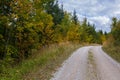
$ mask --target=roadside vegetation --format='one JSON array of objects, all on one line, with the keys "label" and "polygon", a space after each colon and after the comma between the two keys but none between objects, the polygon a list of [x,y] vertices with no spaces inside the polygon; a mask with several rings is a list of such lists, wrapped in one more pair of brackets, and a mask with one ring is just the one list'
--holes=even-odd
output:
[{"label": "roadside vegetation", "polygon": [[[66,58],[69,54],[66,53],[71,53],[77,47],[71,47],[77,44],[103,44],[103,47],[106,52],[112,57],[119,62],[120,62],[120,20],[114,17],[112,20],[111,27],[111,32],[108,33],[100,31],[96,31],[95,28],[96,25],[92,24],[90,24],[86,17],[80,22],[78,19],[77,14],[77,10],[74,10],[73,13],[69,13],[64,10],[64,6],[62,3],[61,6],[57,0],[5,0],[1,0],[0,3],[0,79],[5,80],[16,80],[21,79],[21,75],[28,79],[30,78],[26,76],[28,72],[31,77],[32,71],[37,71],[40,66],[45,66],[40,70],[45,70],[48,66],[49,64],[51,67],[51,61],[55,61],[52,66],[57,66],[56,65],[57,61],[56,61],[58,58],[58,61],[65,57]],[[63,46],[58,45],[66,42],[71,42],[75,44],[67,44]],[[42,74],[48,74],[48,76],[44,78],[50,78],[49,71],[44,71],[47,72]],[[45,77],[41,75],[40,79],[41,79]],[[49,67],[54,70],[54,68]],[[62,63],[62,61],[59,62]]]},{"label": "roadside vegetation", "polygon": [[109,47],[111,46],[107,47],[103,47],[103,49],[107,54],[108,52],[108,56],[109,55],[114,59],[120,63],[120,45],[119,47],[113,46]]},{"label": "roadside vegetation", "polygon": [[73,51],[79,47],[81,46],[77,44],[68,43],[64,43],[64,44],[57,45],[53,45],[42,49],[35,52],[34,52],[35,54],[28,59],[25,60],[20,64],[16,66],[12,67],[6,67],[0,68],[0,69],[4,70],[2,74],[0,74],[0,80],[37,80],[35,79],[44,80],[49,80],[52,75],[52,74],[56,69],[56,68],[60,66],[64,60],[68,58]]},{"label": "roadside vegetation", "polygon": [[[69,12],[64,11],[64,6],[62,3],[60,6],[57,0],[1,0],[0,3],[0,79],[6,80],[4,79],[13,80],[17,80],[22,77],[21,76],[26,74],[26,73],[31,71],[28,71],[36,68],[34,68],[35,66],[33,65],[39,65],[37,66],[43,65],[47,67],[47,63],[49,63],[49,59],[54,61],[57,60],[57,57],[66,55],[66,50],[72,51],[70,50],[72,50],[69,45],[66,44],[64,47],[57,46],[53,48],[52,48],[50,52],[49,49],[53,44],[59,45],[58,44],[66,42],[70,42],[74,43],[73,46],[77,43],[80,44],[88,44],[93,43],[102,44],[106,39],[106,38],[105,34],[101,30],[97,32],[95,29],[95,25],[94,24],[90,24],[86,17],[80,22],[78,19],[77,14],[77,10],[74,10],[72,14],[68,13]],[[68,45],[70,49],[67,48]],[[48,47],[45,46],[49,46],[49,48]],[[38,57],[38,58],[35,57],[39,56]],[[49,54],[52,53],[54,54]]]},{"label": "roadside vegetation", "polygon": [[111,32],[106,36],[107,39],[104,43],[103,48],[108,54],[109,55],[117,61],[120,62],[120,20],[118,20],[118,19],[114,17],[112,20],[111,28]]}]

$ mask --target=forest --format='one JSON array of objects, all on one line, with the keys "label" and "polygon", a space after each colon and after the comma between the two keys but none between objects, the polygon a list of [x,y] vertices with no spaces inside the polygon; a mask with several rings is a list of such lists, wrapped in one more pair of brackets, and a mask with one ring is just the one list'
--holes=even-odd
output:
[{"label": "forest", "polygon": [[50,44],[58,43],[66,41],[69,41],[83,43],[97,43],[102,44],[102,43],[105,39],[105,37],[102,31],[96,32],[95,30],[95,26],[94,24],[90,24],[87,20],[87,18],[84,19],[83,22],[79,22],[78,18],[77,17],[76,12],[74,9],[73,14],[67,13],[67,12],[63,10],[63,5],[62,5],[59,7],[58,1],[52,0],[42,0],[44,1],[37,0],[33,1],[25,0],[24,1],[20,0],[4,0],[0,2],[0,10],[1,8],[0,17],[0,59],[2,60],[6,58],[10,58],[10,60],[21,61],[26,58],[30,56],[32,48],[33,49],[37,49]]},{"label": "forest", "polygon": [[[85,44],[97,44],[104,45],[106,48],[111,46],[112,47],[117,47],[117,49],[119,49],[120,43],[120,20],[115,17],[112,18],[111,28],[111,32],[108,33],[101,30],[97,31],[96,31],[95,27],[98,26],[94,24],[90,24],[86,17],[82,21],[78,21],[77,10],[73,10],[73,13],[69,13],[63,9],[64,5],[65,4],[59,5],[59,1],[53,0],[0,0],[0,67],[3,66],[8,66],[4,63],[6,63],[12,66],[20,63],[24,60],[32,56],[33,56],[32,52],[34,49],[39,50],[40,48],[44,48],[47,46],[54,44],[58,44],[64,42],[71,42],[81,44],[87,43]],[[2,73],[2,70],[0,70],[0,73]]]}]

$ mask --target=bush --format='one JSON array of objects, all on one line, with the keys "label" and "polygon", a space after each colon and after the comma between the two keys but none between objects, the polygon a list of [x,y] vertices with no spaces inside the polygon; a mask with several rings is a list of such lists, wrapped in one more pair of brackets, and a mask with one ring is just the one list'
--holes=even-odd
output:
[{"label": "bush", "polygon": [[7,50],[7,51],[3,60],[3,62],[7,63],[2,65],[8,66],[9,65],[13,65],[15,61],[16,62],[18,59],[18,51],[14,46],[10,45],[8,45]]}]

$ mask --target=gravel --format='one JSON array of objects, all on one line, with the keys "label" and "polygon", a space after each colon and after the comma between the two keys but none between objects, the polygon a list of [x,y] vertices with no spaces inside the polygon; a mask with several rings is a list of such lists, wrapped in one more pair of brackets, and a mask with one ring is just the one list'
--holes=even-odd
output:
[{"label": "gravel", "polygon": [[57,70],[58,71],[54,73],[52,78],[49,80],[95,80],[90,78],[92,78],[92,74],[91,76],[86,75],[88,74],[88,69],[91,64],[87,63],[89,62],[88,57],[89,51],[91,51],[93,55],[94,61],[93,61],[95,65],[96,66],[92,65],[93,67],[89,69],[94,69],[92,72],[94,71],[97,76],[96,80],[120,80],[120,64],[118,63],[110,57],[104,52],[103,51],[101,48],[101,46],[88,46],[80,48],[76,51],[65,61],[64,62],[61,67]]}]

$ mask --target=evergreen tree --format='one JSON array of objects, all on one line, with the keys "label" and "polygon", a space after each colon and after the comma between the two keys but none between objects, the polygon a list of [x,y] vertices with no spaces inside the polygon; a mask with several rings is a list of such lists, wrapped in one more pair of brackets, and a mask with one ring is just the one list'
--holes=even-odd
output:
[{"label": "evergreen tree", "polygon": [[64,17],[63,5],[62,4],[60,9],[58,2],[59,1],[51,0],[47,3],[46,7],[46,11],[47,13],[52,15],[53,19],[54,25],[60,24],[62,20]]},{"label": "evergreen tree", "polygon": [[120,20],[116,20],[118,19],[114,17],[112,20],[112,26],[111,33],[115,41],[114,42],[115,45],[120,45],[120,35],[119,37],[120,33]]},{"label": "evergreen tree", "polygon": [[[68,12],[64,12],[63,7],[63,3],[60,7],[58,1],[54,0],[9,0],[1,0],[0,3],[0,59],[12,60],[21,61],[24,59],[25,59],[31,55],[32,49],[37,49],[38,47],[40,48],[43,46],[48,45],[55,42],[70,41],[92,43],[97,42],[96,40],[96,36],[97,34],[95,30],[95,27],[90,24],[87,20],[87,18],[86,17],[80,25],[77,15],[76,10],[74,10],[72,17]],[[118,42],[119,40],[119,38],[117,38],[119,34],[119,21],[114,20],[114,22],[113,26],[117,26],[112,29],[112,33],[114,37]],[[9,61],[7,62],[11,62],[13,61]],[[98,40],[98,35],[97,38]]]},{"label": "evergreen tree", "polygon": [[78,23],[78,19],[77,15],[76,10],[74,10],[72,20],[75,25],[79,24]]}]

